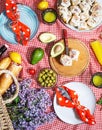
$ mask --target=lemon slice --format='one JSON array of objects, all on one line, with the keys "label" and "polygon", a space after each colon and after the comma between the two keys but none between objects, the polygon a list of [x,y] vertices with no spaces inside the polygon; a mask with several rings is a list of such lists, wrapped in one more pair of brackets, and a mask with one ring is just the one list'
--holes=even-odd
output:
[{"label": "lemon slice", "polygon": [[49,6],[47,1],[45,0],[41,0],[43,1],[39,2],[37,8],[40,10],[44,10],[48,8],[48,6]]},{"label": "lemon slice", "polygon": [[13,62],[14,61],[16,63],[21,64],[21,55],[17,52],[10,52],[9,56]]}]

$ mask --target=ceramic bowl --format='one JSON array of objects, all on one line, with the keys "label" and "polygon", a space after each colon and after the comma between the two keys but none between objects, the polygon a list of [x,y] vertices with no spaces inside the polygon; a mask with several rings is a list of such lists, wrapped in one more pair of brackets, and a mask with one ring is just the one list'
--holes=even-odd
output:
[{"label": "ceramic bowl", "polygon": [[45,9],[42,13],[42,16],[43,22],[50,25],[55,23],[57,19],[57,13],[55,9],[51,8],[49,8]]},{"label": "ceramic bowl", "polygon": [[96,87],[98,88],[102,88],[102,72],[97,72],[93,74],[91,80],[91,84]]},{"label": "ceramic bowl", "polygon": [[56,72],[49,68],[45,68],[41,70],[40,71],[38,75],[37,80],[40,86],[44,88],[49,88],[47,89],[52,88],[55,86],[56,86],[57,80],[57,74],[55,73]]}]

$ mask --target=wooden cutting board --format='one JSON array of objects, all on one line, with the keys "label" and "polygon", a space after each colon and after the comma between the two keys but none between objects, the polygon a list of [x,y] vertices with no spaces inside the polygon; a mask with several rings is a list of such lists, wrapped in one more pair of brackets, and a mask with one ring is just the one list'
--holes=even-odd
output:
[{"label": "wooden cutting board", "polygon": [[85,71],[89,63],[89,53],[87,48],[84,43],[83,44],[80,40],[76,39],[68,39],[68,46],[71,50],[71,48],[74,49],[78,50],[80,53],[79,58],[78,56],[78,61],[73,61],[72,66],[63,66],[60,62],[60,56],[53,58],[54,57],[50,57],[50,64],[53,70],[55,70],[56,73],[63,76],[70,77],[77,76],[81,74],[81,73]]}]

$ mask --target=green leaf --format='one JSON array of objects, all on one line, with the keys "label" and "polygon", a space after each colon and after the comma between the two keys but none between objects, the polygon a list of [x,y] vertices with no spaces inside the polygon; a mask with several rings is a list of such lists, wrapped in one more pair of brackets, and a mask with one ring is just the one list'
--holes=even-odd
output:
[{"label": "green leaf", "polygon": [[101,98],[95,103],[102,105],[102,98]]},{"label": "green leaf", "polygon": [[20,98],[18,97],[13,101],[17,104],[18,104],[20,100]]}]

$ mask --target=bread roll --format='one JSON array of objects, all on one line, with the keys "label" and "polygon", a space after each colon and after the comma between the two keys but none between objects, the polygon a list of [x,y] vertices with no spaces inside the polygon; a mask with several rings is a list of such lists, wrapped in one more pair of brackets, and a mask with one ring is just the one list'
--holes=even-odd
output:
[{"label": "bread roll", "polygon": [[73,27],[78,27],[80,24],[80,16],[76,15],[73,15],[70,21],[70,25],[75,26]]},{"label": "bread roll", "polygon": [[90,5],[91,7],[92,5],[92,4],[97,0],[83,0]]},{"label": "bread roll", "polygon": [[[12,77],[8,74],[2,74],[2,76],[0,78],[0,92],[2,96],[7,90],[13,82],[13,81]],[[13,73],[15,77],[16,76],[17,77],[22,69],[22,66],[20,65],[18,65],[14,63],[12,63],[7,69]]]},{"label": "bread roll", "polygon": [[100,21],[100,19],[101,18],[97,17],[90,16],[90,17],[87,22],[88,25],[93,28],[94,27],[98,25]]},{"label": "bread roll", "polygon": [[60,16],[68,12],[68,8],[66,7],[64,7],[60,5],[59,7],[58,5],[58,12]]},{"label": "bread roll", "polygon": [[89,12],[85,11],[85,12],[80,13],[80,20],[82,21],[86,21],[89,17]]},{"label": "bread roll", "polygon": [[73,6],[74,5],[78,5],[81,1],[82,0],[71,0]]},{"label": "bread roll", "polygon": [[11,63],[11,59],[8,57],[4,58],[0,61],[0,69],[7,69],[7,68],[10,64]]},{"label": "bread roll", "polygon": [[98,12],[102,13],[102,6],[97,2],[95,2],[92,7],[91,10],[91,12]]},{"label": "bread roll", "polygon": [[89,11],[91,7],[90,4],[84,1],[80,3],[79,6],[80,7],[82,11]]},{"label": "bread roll", "polygon": [[70,0],[61,0],[61,5],[64,6],[69,7],[71,4]]},{"label": "bread roll", "polygon": [[79,6],[70,6],[70,9],[71,13],[77,15],[81,13],[81,8],[80,10]]},{"label": "bread roll", "polygon": [[69,10],[67,13],[63,13],[62,18],[65,23],[68,23],[70,21],[71,17],[71,12]]},{"label": "bread roll", "polygon": [[88,27],[87,22],[83,21],[80,21],[80,25],[78,27],[79,30],[89,30],[89,25]]}]

